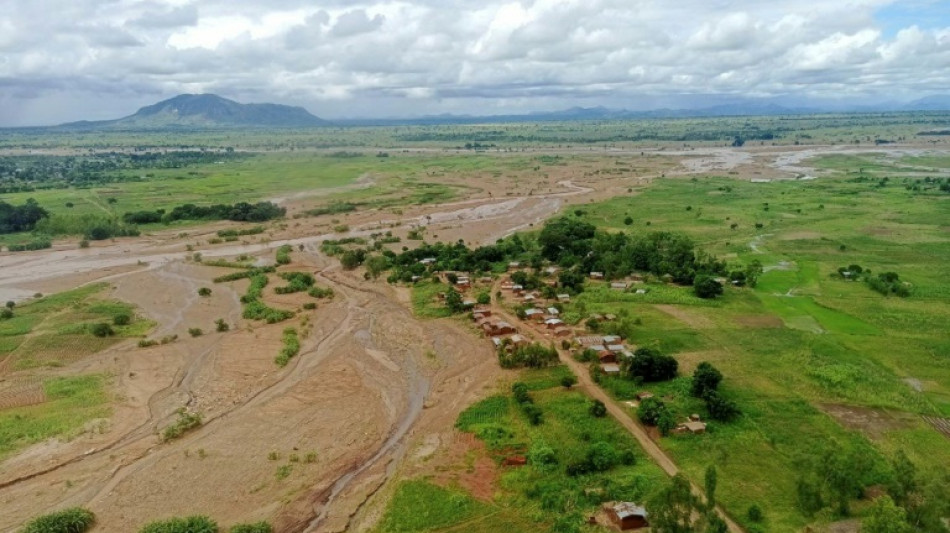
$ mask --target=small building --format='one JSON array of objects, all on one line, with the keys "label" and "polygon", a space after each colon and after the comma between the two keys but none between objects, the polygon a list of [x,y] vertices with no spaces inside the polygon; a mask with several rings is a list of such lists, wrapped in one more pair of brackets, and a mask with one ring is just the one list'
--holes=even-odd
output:
[{"label": "small building", "polygon": [[604,315],[604,321],[611,322],[616,320],[617,316],[614,314],[609,313]]},{"label": "small building", "polygon": [[550,318],[545,320],[545,326],[549,329],[556,329],[560,327],[564,326],[564,322],[557,318]]},{"label": "small building", "polygon": [[491,284],[493,281],[492,277],[488,276],[486,276],[479,278],[479,283]]},{"label": "small building", "polygon": [[615,363],[602,363],[601,366],[601,370],[603,374],[608,375],[620,375],[620,367]]},{"label": "small building", "polygon": [[622,531],[644,528],[649,526],[647,512],[645,508],[632,502],[619,502],[614,504],[605,506],[606,513],[611,520]]},{"label": "small building", "polygon": [[546,274],[549,275],[553,275],[558,273],[559,272],[559,268],[555,266],[548,266],[542,271]]},{"label": "small building", "polygon": [[514,261],[508,263],[507,268],[508,271],[521,269],[522,267],[521,263],[516,261]]},{"label": "small building", "polygon": [[568,294],[557,294],[556,299],[560,302],[565,303],[569,303],[571,299],[570,295]]},{"label": "small building", "polygon": [[653,393],[652,393],[648,391],[641,391],[636,394],[636,398],[638,401],[642,401],[646,399],[654,397]]},{"label": "small building", "polygon": [[618,281],[619,282],[612,282],[610,285],[611,289],[618,290],[626,290],[628,286],[626,282],[622,282]]},{"label": "small building", "polygon": [[418,262],[424,265],[430,265],[435,263],[437,259],[430,257],[422,259]]},{"label": "small building", "polygon": [[556,317],[560,315],[560,311],[557,308],[553,307],[548,307],[546,310],[548,315],[550,315]]},{"label": "small building", "polygon": [[481,327],[486,334],[491,337],[505,335],[515,333],[517,330],[510,323],[502,321],[496,322],[489,322],[482,323]]},{"label": "small building", "polygon": [[646,294],[649,291],[646,289],[640,288],[635,291],[635,294],[642,295]]},{"label": "small building", "polygon": [[520,293],[524,292],[524,288],[522,285],[518,284],[515,284],[511,285],[511,291],[516,294],[520,294]]},{"label": "small building", "polygon": [[469,299],[465,299],[462,303],[463,308],[474,308],[477,302],[475,300]]},{"label": "small building", "polygon": [[523,301],[528,303],[533,302],[538,298],[533,294],[532,293],[528,293],[523,296]]},{"label": "small building", "polygon": [[539,309],[535,308],[531,308],[524,311],[525,318],[531,320],[542,321],[544,316],[544,312]]},{"label": "small building", "polygon": [[484,314],[477,312],[473,312],[472,319],[477,323],[485,318],[486,318]]},{"label": "small building", "polygon": [[531,343],[528,339],[522,335],[518,334],[513,334],[509,339],[512,346],[516,347],[525,346]]},{"label": "small building", "polygon": [[498,337],[492,337],[491,340],[493,344],[493,346],[497,349],[501,347],[502,345],[502,339]]},{"label": "small building", "polygon": [[421,276],[417,275],[414,275],[410,277],[412,282],[417,282],[421,280]]},{"label": "small building", "polygon": [[572,333],[570,329],[566,327],[559,327],[554,330],[553,333],[554,336],[560,338],[571,337]]},{"label": "small building", "polygon": [[509,281],[505,281],[500,284],[501,289],[506,290],[512,290],[514,285],[513,282]]},{"label": "small building", "polygon": [[682,433],[687,432],[693,434],[704,434],[706,431],[706,423],[699,421],[688,421],[677,427],[675,431]]},{"label": "small building", "polygon": [[604,337],[600,336],[593,336],[590,335],[586,336],[580,336],[575,339],[581,346],[586,347],[590,347],[594,345],[598,345],[603,343]]},{"label": "small building", "polygon": [[490,307],[482,306],[478,306],[473,309],[473,313],[481,314],[482,316],[487,317],[492,315],[492,312]]},{"label": "small building", "polygon": [[602,272],[590,272],[590,278],[593,280],[603,280],[605,276]]},{"label": "small building", "polygon": [[608,344],[606,347],[607,350],[612,352],[619,353],[623,351],[625,351],[625,347],[621,344]]},{"label": "small building", "polygon": [[601,337],[603,344],[607,345],[612,344],[619,344],[622,340],[620,336],[614,335],[606,335]]},{"label": "small building", "polygon": [[629,350],[625,349],[623,349],[618,352],[618,353],[622,358],[627,359],[631,359],[635,357],[635,354]]}]

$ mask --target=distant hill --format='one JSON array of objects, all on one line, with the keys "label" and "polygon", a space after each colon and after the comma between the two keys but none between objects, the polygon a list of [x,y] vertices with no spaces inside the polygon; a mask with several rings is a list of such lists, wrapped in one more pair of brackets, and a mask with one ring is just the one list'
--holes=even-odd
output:
[{"label": "distant hill", "polygon": [[163,129],[186,128],[242,127],[310,127],[327,125],[328,122],[313,115],[303,108],[276,104],[243,104],[212,94],[183,94],[139,109],[135,114],[115,120],[91,122],[86,121],[63,124],[61,128],[76,129]]}]

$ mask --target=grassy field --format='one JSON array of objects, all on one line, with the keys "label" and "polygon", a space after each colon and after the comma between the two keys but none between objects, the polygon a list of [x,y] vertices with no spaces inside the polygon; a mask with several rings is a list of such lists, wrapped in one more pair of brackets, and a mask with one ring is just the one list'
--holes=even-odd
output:
[{"label": "grassy field", "polygon": [[110,410],[107,404],[108,398],[104,388],[106,379],[97,374],[46,379],[42,384],[47,400],[43,404],[0,410],[0,461],[19,448],[53,437],[69,437],[91,420],[109,416]]},{"label": "grassy field", "polygon": [[[946,266],[950,260],[950,197],[944,193],[913,193],[897,178],[885,187],[849,180],[844,176],[808,181],[753,183],[717,178],[659,181],[636,196],[618,198],[586,209],[585,219],[608,229],[682,231],[694,237],[701,247],[740,265],[758,259],[767,268],[756,289],[727,288],[723,297],[712,302],[692,297],[689,289],[647,284],[648,294],[638,295],[593,287],[575,300],[566,311],[617,312],[640,320],[630,340],[637,345],[653,345],[676,356],[685,376],[701,361],[712,361],[725,375],[724,390],[744,411],[740,420],[727,424],[711,423],[709,433],[700,439],[673,437],[661,441],[677,463],[700,484],[707,464],[719,467],[720,499],[740,520],[749,503],[758,503],[766,512],[768,531],[798,531],[810,522],[795,508],[795,487],[801,456],[830,440],[865,449],[877,462],[901,448],[925,471],[950,464],[950,442],[924,422],[919,415],[950,416],[950,285]],[[864,284],[832,277],[839,267],[856,263],[875,272],[894,271],[914,286],[909,298],[883,297]],[[687,377],[648,387],[668,400],[679,418],[703,410],[702,402],[689,397]],[[620,399],[631,398],[639,388],[618,378],[603,385]],[[843,405],[852,415],[831,417]],[[635,223],[627,227],[622,221],[629,215]]]},{"label": "grassy field", "polygon": [[[143,336],[154,324],[150,321],[136,316],[133,307],[121,302],[101,299],[100,294],[105,288],[106,284],[93,284],[48,296],[22,304],[14,308],[14,318],[0,320],[0,375],[16,370],[38,367],[58,367],[92,354],[125,339]],[[89,329],[90,325],[103,322],[111,325],[115,335],[101,337],[94,336]],[[126,325],[114,325],[115,316],[128,315],[132,321]]]},{"label": "grassy field", "polygon": [[[539,425],[531,425],[508,392],[489,397],[462,412],[456,425],[463,431],[471,432],[486,443],[488,454],[498,463],[513,455],[528,455],[530,464],[519,468],[503,467],[494,497],[490,502],[477,501],[457,487],[441,487],[423,479],[410,480],[399,485],[378,529],[382,532],[421,531],[542,531],[599,530],[581,525],[587,514],[596,512],[601,502],[614,499],[642,501],[666,483],[666,475],[651,462],[623,428],[609,417],[595,418],[588,413],[589,401],[581,392],[560,388],[559,379],[571,371],[561,366],[540,370],[523,371],[518,378],[528,386],[535,405],[542,409],[544,421]],[[605,446],[619,455],[626,453],[634,458],[625,463],[619,462],[609,470],[572,477],[565,473],[566,466],[584,459],[592,447]],[[535,461],[534,457],[548,456],[547,462]],[[538,451],[548,448],[547,456]]]}]

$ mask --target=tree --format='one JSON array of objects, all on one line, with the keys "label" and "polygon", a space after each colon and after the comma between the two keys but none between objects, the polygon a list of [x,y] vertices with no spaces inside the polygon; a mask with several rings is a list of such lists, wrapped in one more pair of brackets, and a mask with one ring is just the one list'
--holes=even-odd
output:
[{"label": "tree", "polygon": [[896,453],[891,462],[893,473],[892,481],[888,487],[888,492],[895,503],[902,506],[906,506],[911,495],[917,488],[917,482],[916,478],[917,474],[916,467],[906,455],[901,448]]},{"label": "tree", "polygon": [[454,313],[459,313],[464,310],[463,301],[461,294],[451,286],[446,293],[445,302],[450,311]]},{"label": "tree", "polygon": [[446,274],[446,278],[449,283],[453,285],[457,284],[459,278],[457,274],[453,272],[450,272]]},{"label": "tree", "polygon": [[559,287],[578,293],[582,292],[585,279],[584,275],[580,272],[575,270],[564,270],[559,273],[558,278]]},{"label": "tree", "polygon": [[707,509],[712,510],[715,506],[715,494],[717,486],[717,471],[714,465],[710,465],[706,468],[704,479],[707,503]]},{"label": "tree", "polygon": [[491,294],[487,291],[483,291],[478,294],[476,298],[477,303],[481,305],[487,305],[491,303]]},{"label": "tree", "polygon": [[589,408],[589,413],[593,416],[597,418],[601,418],[606,416],[607,412],[606,405],[602,401],[594,399]]},{"label": "tree", "polygon": [[728,533],[728,527],[724,520],[716,513],[711,510],[706,514],[706,527],[703,533]]},{"label": "tree", "polygon": [[903,533],[911,531],[906,519],[906,513],[904,509],[896,505],[890,497],[885,495],[875,499],[868,514],[861,523],[861,533]]},{"label": "tree", "polygon": [[708,391],[716,391],[724,376],[712,364],[704,361],[699,364],[695,370],[693,375],[691,387],[691,393],[693,397],[703,398]]},{"label": "tree", "polygon": [[676,376],[678,369],[678,362],[672,357],[662,354],[653,348],[642,347],[635,350],[633,358],[625,358],[623,364],[628,377],[632,379],[640,379],[645,382],[651,382],[669,380]]},{"label": "tree", "polygon": [[578,382],[577,378],[572,373],[561,378],[560,383],[565,389],[570,389]]},{"label": "tree", "polygon": [[667,412],[667,408],[662,400],[655,397],[651,397],[643,400],[640,404],[637,411],[638,418],[643,424],[655,426],[665,412]]},{"label": "tree", "polygon": [[365,260],[365,251],[361,250],[345,250],[340,258],[341,264],[345,270],[352,270],[358,267]]},{"label": "tree", "polygon": [[365,261],[365,265],[367,269],[367,273],[374,279],[378,278],[379,275],[390,268],[390,261],[385,255],[374,255],[369,257]]},{"label": "tree", "polygon": [[671,485],[661,491],[646,504],[650,517],[651,532],[659,533],[693,533],[692,516],[698,505],[695,497],[692,493],[689,482],[681,473],[673,477]]},{"label": "tree", "polygon": [[90,326],[90,331],[94,336],[99,337],[106,337],[114,335],[115,333],[111,326],[106,323],[95,323]]},{"label": "tree", "polygon": [[706,392],[704,397],[710,418],[720,421],[728,421],[733,419],[741,413],[736,403],[723,397],[716,390],[711,390]]},{"label": "tree", "polygon": [[113,324],[117,326],[123,326],[127,325],[131,323],[132,319],[131,314],[123,312],[118,314],[113,317]]},{"label": "tree", "polygon": [[211,296],[212,292],[213,291],[209,288],[205,287],[202,287],[197,290],[198,295],[203,297],[207,297]]},{"label": "tree", "polygon": [[6,308],[10,309],[12,310],[15,306],[16,305],[14,301],[7,301],[5,304]]},{"label": "tree", "polygon": [[706,275],[700,275],[695,277],[693,286],[696,296],[705,299],[715,298],[723,293],[723,285],[717,281],[713,277]]}]

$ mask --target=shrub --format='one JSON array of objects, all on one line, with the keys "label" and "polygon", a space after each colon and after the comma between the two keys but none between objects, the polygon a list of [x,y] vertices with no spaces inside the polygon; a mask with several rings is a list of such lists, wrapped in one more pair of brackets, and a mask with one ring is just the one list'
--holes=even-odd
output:
[{"label": "shrub", "polygon": [[288,245],[282,245],[277,249],[275,257],[276,263],[279,265],[285,265],[290,263],[291,259],[290,254],[292,250],[292,246]]},{"label": "shrub", "polygon": [[764,517],[762,509],[756,504],[749,505],[747,512],[747,516],[750,521],[757,522],[761,522]]},{"label": "shrub", "polygon": [[201,328],[190,328],[189,327],[188,332],[192,337],[196,337],[200,336],[204,333],[203,332]]},{"label": "shrub", "polygon": [[[191,413],[182,407],[177,410],[178,417],[177,421],[163,431],[162,440],[166,442],[180,437],[190,430],[200,426],[202,422],[202,418],[200,413]],[[159,532],[164,530],[155,530]]]},{"label": "shrub", "polygon": [[325,288],[317,286],[313,286],[313,287],[309,289],[308,294],[309,296],[320,299],[325,298],[331,298],[335,295],[331,288]]},{"label": "shrub", "polygon": [[89,326],[89,330],[94,336],[99,337],[106,337],[111,336],[115,334],[115,332],[109,324],[105,323],[96,323]]},{"label": "shrub", "polygon": [[41,516],[27,523],[21,531],[21,533],[82,533],[88,530],[92,526],[95,521],[95,515],[90,511],[79,507],[75,507]]},{"label": "shrub", "polygon": [[699,298],[708,299],[715,298],[723,293],[723,285],[717,281],[713,277],[706,275],[698,275],[694,281],[694,292]]},{"label": "shrub", "polygon": [[210,288],[204,287],[202,287],[197,290],[198,295],[203,297],[207,297],[211,296],[212,292]]},{"label": "shrub", "polygon": [[224,321],[225,320],[220,318],[215,321],[216,329],[217,332],[225,332],[229,331],[230,327],[229,324]]},{"label": "shrub", "polygon": [[594,400],[591,404],[588,409],[590,414],[597,418],[601,418],[607,415],[607,409],[605,404],[599,400]]},{"label": "shrub", "polygon": [[637,414],[638,418],[643,424],[656,426],[662,415],[663,415],[668,411],[666,406],[662,401],[655,397],[651,397],[643,400],[639,405]]},{"label": "shrub", "polygon": [[85,239],[81,239],[83,240],[80,240],[78,246],[82,249],[89,248],[90,245],[89,240]]},{"label": "shrub", "polygon": [[183,518],[174,518],[166,520],[152,522],[143,527],[139,533],[217,533],[219,530],[217,523],[208,517],[204,516],[190,516]]},{"label": "shrub", "polygon": [[138,347],[143,348],[157,345],[158,341],[150,339],[141,339],[138,343]]},{"label": "shrub", "polygon": [[14,314],[12,310],[8,308],[3,308],[5,309],[0,310],[0,319],[4,319],[4,320],[8,319],[13,318]]},{"label": "shrub", "polygon": [[286,328],[283,333],[283,347],[278,355],[275,359],[275,363],[282,367],[287,365],[291,358],[298,354],[300,349],[300,345],[297,330],[293,328]]},{"label": "shrub", "polygon": [[704,361],[699,364],[694,372],[691,385],[691,392],[692,396],[700,398],[704,397],[707,392],[716,390],[723,378],[722,373],[711,364]]},{"label": "shrub", "polygon": [[238,524],[230,528],[230,533],[272,533],[273,529],[271,525],[264,521],[244,524]]},{"label": "shrub", "polygon": [[315,302],[307,302],[302,305],[303,310],[312,310],[316,309],[317,306]]},{"label": "shrub", "polygon": [[132,318],[129,313],[121,313],[113,317],[113,324],[117,326],[123,326],[131,324]]},{"label": "shrub", "polygon": [[573,387],[577,382],[577,378],[572,374],[566,375],[561,378],[560,383],[564,388],[569,389]]}]

